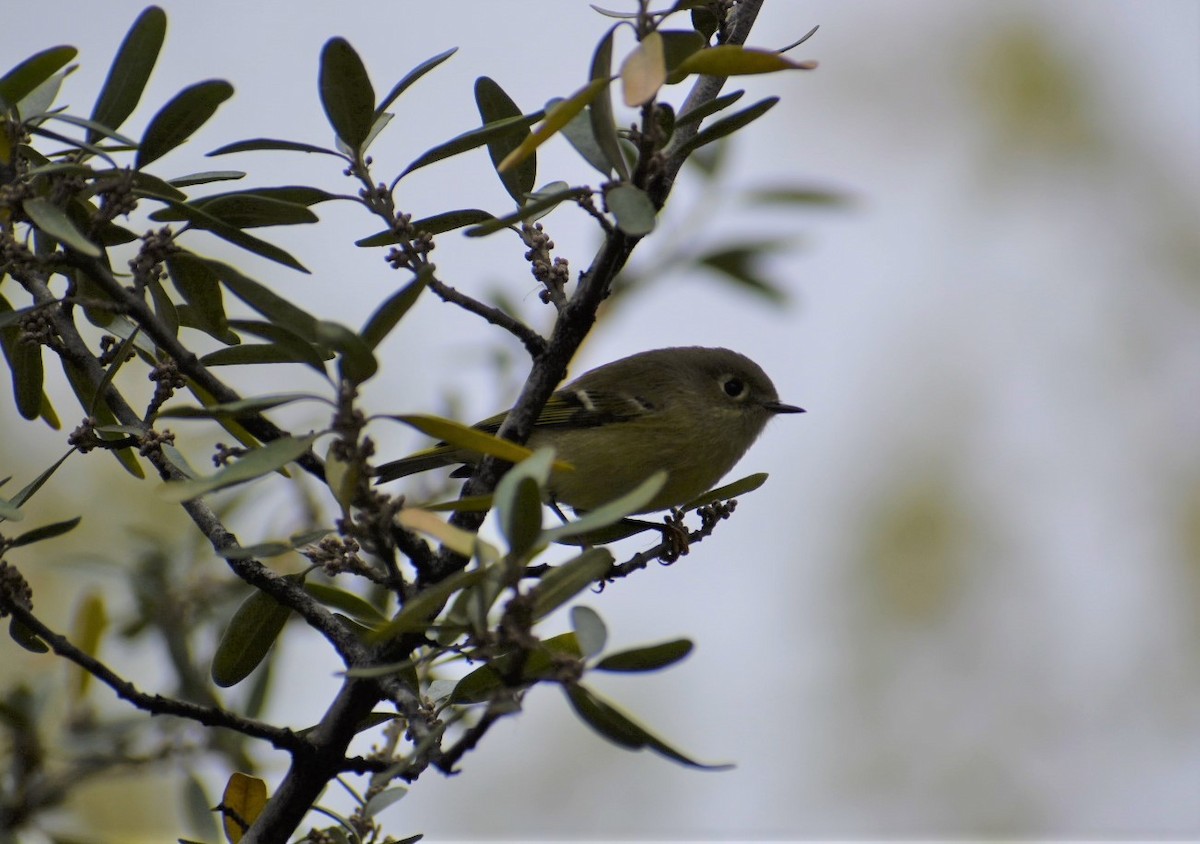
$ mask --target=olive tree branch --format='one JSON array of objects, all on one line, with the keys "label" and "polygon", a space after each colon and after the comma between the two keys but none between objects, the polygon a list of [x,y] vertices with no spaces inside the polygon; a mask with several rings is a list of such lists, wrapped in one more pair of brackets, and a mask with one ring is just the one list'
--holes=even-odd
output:
[{"label": "olive tree branch", "polygon": [[513,334],[525,347],[531,356],[536,357],[545,352],[546,340],[532,328],[501,309],[491,306],[460,292],[455,288],[439,280],[435,277],[431,277],[428,284],[429,289],[444,301],[454,304]]},{"label": "olive tree branch", "polygon": [[[237,401],[242,397],[219,379],[167,328],[144,300],[119,282],[102,260],[67,249],[64,255],[65,263],[83,272],[119,304],[124,313],[132,319],[156,345],[170,356],[180,370],[221,403]],[[288,435],[260,413],[241,415],[237,421],[258,439],[268,443]],[[315,477],[324,480],[323,462],[310,451],[298,458],[297,463]]]},{"label": "olive tree branch", "polygon": [[220,707],[201,705],[161,695],[142,692],[99,660],[86,653],[41,621],[32,610],[18,602],[11,600],[7,594],[0,592],[0,607],[43,641],[58,655],[73,663],[112,689],[118,697],[154,715],[170,715],[194,721],[205,726],[225,728],[253,738],[265,740],[278,749],[294,754],[304,752],[308,746],[306,740],[291,730],[240,716]]},{"label": "olive tree branch", "polygon": [[[356,162],[350,171],[363,185],[359,200],[369,211],[377,216],[394,232],[408,239],[387,258],[394,268],[405,267],[415,273],[427,266],[434,269],[427,255],[433,248],[432,237],[413,228],[409,215],[397,213],[391,189],[382,184],[376,185],[370,172],[370,160]],[[515,317],[464,293],[438,279],[431,272],[427,286],[442,300],[458,306],[513,334],[526,348],[530,355],[536,357],[545,350],[545,340],[538,333]]]},{"label": "olive tree branch", "polygon": [[[240,547],[238,541],[207,504],[198,498],[183,502],[182,507],[235,574],[244,581],[266,592],[301,615],[309,625],[324,635],[348,665],[360,659],[366,650],[352,631],[323,606],[307,594],[300,585],[273,572],[257,560],[227,556],[228,552]],[[94,391],[105,381],[105,370],[88,348],[71,317],[60,307],[47,307],[48,312],[61,343],[54,349],[68,365],[75,367]],[[151,430],[110,381],[103,397],[119,422],[148,434]],[[38,303],[56,304],[54,295],[43,277],[29,272],[15,272],[14,276]],[[180,470],[166,459],[159,448],[146,448],[143,453],[164,480],[185,480]]]}]

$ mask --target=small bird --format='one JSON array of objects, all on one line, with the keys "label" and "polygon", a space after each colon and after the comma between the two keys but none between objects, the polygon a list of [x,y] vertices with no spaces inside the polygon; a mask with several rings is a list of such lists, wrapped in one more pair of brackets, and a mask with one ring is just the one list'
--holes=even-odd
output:
[{"label": "small bird", "polygon": [[[739,461],[775,414],[804,412],[802,408],[780,402],[775,386],[759,365],[747,357],[724,348],[676,347],[642,352],[595,368],[553,393],[537,419],[527,443],[530,448],[553,446],[557,457],[575,466],[574,471],[552,471],[548,488],[553,501],[580,511],[592,510],[628,492],[659,470],[667,471],[667,480],[656,496],[637,512],[647,513],[679,506],[710,490]],[[377,484],[446,465],[467,464],[454,474],[467,474],[480,455],[442,442],[433,447],[378,467]],[[473,426],[495,434],[507,414],[502,412]]]}]

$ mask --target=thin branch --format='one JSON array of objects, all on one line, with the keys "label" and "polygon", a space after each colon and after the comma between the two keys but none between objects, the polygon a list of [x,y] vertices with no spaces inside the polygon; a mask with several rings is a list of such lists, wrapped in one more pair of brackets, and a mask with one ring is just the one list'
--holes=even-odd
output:
[{"label": "thin branch", "polygon": [[[169,355],[181,371],[197,383],[220,403],[239,401],[240,395],[214,376],[211,372],[161,321],[146,302],[122,285],[101,260],[68,250],[64,253],[66,263],[82,271],[109,295],[121,305],[125,312],[157,346]],[[285,437],[286,433],[261,414],[255,413],[238,418],[238,422],[259,440],[269,442]],[[296,462],[316,478],[324,479],[323,462],[310,451],[300,457]]]},{"label": "thin branch", "polygon": [[624,563],[613,565],[601,581],[601,585],[626,576],[635,571],[645,568],[651,561],[662,560],[664,565],[670,565],[687,552],[690,546],[697,544],[714,532],[717,525],[731,514],[736,507],[736,500],[732,499],[720,504],[699,508],[698,512],[702,521],[701,526],[696,530],[688,533],[682,552],[678,543],[666,538],[658,545],[634,555]]},{"label": "thin branch", "polygon": [[0,596],[0,603],[5,611],[34,633],[58,655],[72,662],[109,687],[121,698],[154,715],[170,715],[194,721],[203,725],[228,729],[250,737],[265,740],[278,749],[294,754],[306,752],[309,748],[309,743],[290,729],[282,728],[240,716],[219,707],[204,706],[160,695],[141,692],[130,682],[122,678],[104,664],[75,646],[70,641],[47,626],[29,608]]},{"label": "thin branch", "polygon": [[[350,630],[323,606],[305,592],[300,585],[271,571],[256,560],[226,557],[225,553],[240,547],[236,538],[202,499],[191,499],[181,506],[238,577],[270,594],[302,616],[310,626],[322,633],[348,665],[358,661],[365,652],[364,646]],[[104,383],[105,371],[88,348],[73,321],[61,308],[48,308],[55,329],[62,342],[58,352],[80,371],[93,389]],[[125,400],[113,383],[109,382],[103,397],[120,423],[149,431],[140,416]],[[38,303],[52,302],[55,298],[44,279],[23,273],[18,280]],[[148,449],[145,456],[165,480],[184,480],[182,473],[164,457],[160,449]]]},{"label": "thin branch", "polygon": [[499,702],[492,700],[480,720],[466,730],[460,738],[444,752],[433,760],[433,765],[447,776],[458,774],[455,766],[467,752],[473,750],[492,726],[502,718],[518,710],[509,699]]},{"label": "thin branch", "polygon": [[495,307],[488,305],[460,292],[455,288],[431,276],[427,287],[444,301],[454,304],[485,319],[486,321],[511,333],[521,341],[531,356],[536,358],[545,352],[546,342],[542,336],[521,321],[509,314]]}]

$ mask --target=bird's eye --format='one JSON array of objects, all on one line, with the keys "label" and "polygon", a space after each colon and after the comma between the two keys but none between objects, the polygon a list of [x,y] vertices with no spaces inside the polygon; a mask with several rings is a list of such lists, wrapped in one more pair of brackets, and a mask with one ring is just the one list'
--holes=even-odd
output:
[{"label": "bird's eye", "polygon": [[729,377],[723,383],[723,389],[727,396],[734,398],[740,398],[745,392],[746,388],[744,382],[740,379],[736,377]]}]

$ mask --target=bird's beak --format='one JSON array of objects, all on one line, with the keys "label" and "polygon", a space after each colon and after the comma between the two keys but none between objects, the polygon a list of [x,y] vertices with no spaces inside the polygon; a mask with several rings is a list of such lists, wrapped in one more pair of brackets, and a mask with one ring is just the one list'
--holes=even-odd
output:
[{"label": "bird's beak", "polygon": [[802,413],[806,412],[803,408],[787,404],[782,403],[778,401],[770,401],[763,404],[764,408],[773,413]]}]

